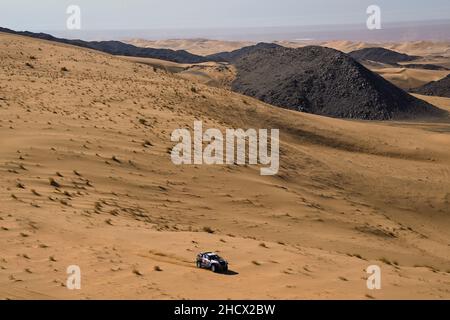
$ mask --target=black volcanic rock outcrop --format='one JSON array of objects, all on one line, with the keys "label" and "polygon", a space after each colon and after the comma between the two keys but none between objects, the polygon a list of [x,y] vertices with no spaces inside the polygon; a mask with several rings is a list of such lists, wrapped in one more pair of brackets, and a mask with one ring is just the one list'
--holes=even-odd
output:
[{"label": "black volcanic rock outcrop", "polygon": [[388,64],[396,64],[402,62],[406,62],[413,61],[419,58],[419,57],[400,53],[395,51],[379,47],[372,48],[366,48],[350,52],[349,55],[356,60],[361,61],[367,60],[370,61],[374,61],[383,63]]},{"label": "black volcanic rock outcrop", "polygon": [[256,52],[263,49],[268,49],[281,48],[281,46],[273,43],[258,43],[258,44],[241,48],[230,52],[223,52],[210,55],[204,57],[211,61],[222,62],[233,62],[242,57],[253,52]]},{"label": "black volcanic rock outcrop", "polygon": [[446,77],[440,80],[431,82],[424,85],[420,87],[410,90],[411,92],[420,94],[424,95],[435,96],[445,97],[450,98],[450,75],[447,75]]},{"label": "black volcanic rock outcrop", "polygon": [[195,55],[183,50],[178,50],[146,48],[138,47],[118,41],[93,41],[73,40],[58,38],[46,33],[36,33],[25,31],[16,31],[0,27],[0,32],[8,33],[56,42],[78,46],[80,47],[92,49],[114,55],[118,55],[138,57],[160,59],[180,63],[199,63],[209,61],[201,56]]},{"label": "black volcanic rock outcrop", "polygon": [[422,116],[436,116],[441,115],[442,111],[427,103],[412,96],[369,70],[349,56],[337,50],[315,46],[308,46],[302,48],[294,49],[281,47],[270,49],[261,49],[243,56],[234,62],[237,69],[237,76],[231,87],[235,91],[253,97],[273,105],[294,110],[334,117],[374,120],[401,119]]}]

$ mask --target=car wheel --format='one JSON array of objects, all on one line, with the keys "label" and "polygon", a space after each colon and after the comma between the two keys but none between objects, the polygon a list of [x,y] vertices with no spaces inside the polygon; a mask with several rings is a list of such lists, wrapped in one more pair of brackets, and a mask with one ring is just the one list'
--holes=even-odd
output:
[{"label": "car wheel", "polygon": [[197,268],[201,268],[201,263],[202,262],[198,261],[196,263]]},{"label": "car wheel", "polygon": [[214,263],[211,267],[211,271],[215,273],[216,271],[217,273],[217,268],[215,264]]}]

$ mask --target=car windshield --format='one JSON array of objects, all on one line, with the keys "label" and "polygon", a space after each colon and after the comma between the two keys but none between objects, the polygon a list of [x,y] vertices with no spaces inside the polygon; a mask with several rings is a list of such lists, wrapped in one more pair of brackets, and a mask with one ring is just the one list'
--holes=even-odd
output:
[{"label": "car windshield", "polygon": [[221,260],[221,258],[217,255],[210,255],[207,257],[211,260]]}]

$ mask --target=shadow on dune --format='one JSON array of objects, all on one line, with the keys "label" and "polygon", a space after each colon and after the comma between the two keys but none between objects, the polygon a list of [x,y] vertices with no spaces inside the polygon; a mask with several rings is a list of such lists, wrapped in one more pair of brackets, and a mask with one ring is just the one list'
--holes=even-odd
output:
[{"label": "shadow on dune", "polygon": [[239,274],[239,273],[232,270],[228,270],[225,272],[220,274],[228,276],[234,276]]}]

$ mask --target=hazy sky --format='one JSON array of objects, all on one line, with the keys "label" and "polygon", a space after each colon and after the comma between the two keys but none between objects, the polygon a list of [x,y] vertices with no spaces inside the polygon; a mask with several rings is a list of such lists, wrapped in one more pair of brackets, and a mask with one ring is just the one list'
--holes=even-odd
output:
[{"label": "hazy sky", "polygon": [[450,19],[450,0],[311,0],[154,0],[0,0],[0,25],[18,30],[61,30],[65,28],[67,16],[66,11],[67,6],[72,4],[79,5],[82,11],[82,28],[86,30],[104,29],[141,29],[164,28],[212,28],[315,25],[328,24],[364,24],[367,18],[366,9],[371,4],[379,5],[382,10],[382,18],[384,22],[418,21],[425,20]]}]

